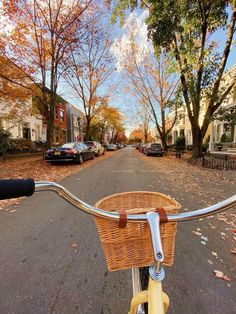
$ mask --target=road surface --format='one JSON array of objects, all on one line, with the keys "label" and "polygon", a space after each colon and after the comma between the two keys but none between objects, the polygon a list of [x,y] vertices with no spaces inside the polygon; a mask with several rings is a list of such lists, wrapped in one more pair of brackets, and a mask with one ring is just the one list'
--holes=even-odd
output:
[{"label": "road surface", "polygon": [[[7,314],[55,313],[62,314],[84,313],[95,314],[122,314],[128,312],[129,302],[132,292],[130,270],[109,273],[106,265],[94,222],[92,218],[72,207],[53,193],[38,193],[32,197],[23,200],[20,205],[0,214],[0,314]],[[199,226],[199,222],[185,223],[178,226],[176,258],[174,266],[166,270],[165,290],[171,296],[170,314],[236,314],[236,306],[235,256],[227,254],[229,248],[226,240],[221,242],[215,239],[215,230],[210,230],[209,224],[202,222],[201,229],[206,233],[219,254],[224,257],[224,261],[216,260],[213,267],[209,261],[213,259],[211,247],[202,245],[198,238],[191,233]],[[119,151],[110,158],[97,162],[60,182],[84,201],[94,204],[97,200],[114,193],[136,190],[150,190],[171,193],[171,187],[164,181],[160,182],[158,171],[142,159],[138,158],[134,149],[127,148]],[[192,208],[201,207],[198,199],[193,199],[183,190],[183,207]],[[216,268],[225,272],[232,278],[230,282],[214,278],[212,270]]]}]

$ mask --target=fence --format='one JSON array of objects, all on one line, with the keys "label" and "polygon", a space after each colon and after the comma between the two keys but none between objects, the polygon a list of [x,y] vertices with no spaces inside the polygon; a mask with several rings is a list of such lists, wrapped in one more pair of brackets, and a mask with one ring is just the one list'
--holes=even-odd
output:
[{"label": "fence", "polygon": [[202,159],[202,166],[206,168],[216,169],[223,170],[236,170],[236,160],[227,160],[229,159],[222,160],[204,156]]}]

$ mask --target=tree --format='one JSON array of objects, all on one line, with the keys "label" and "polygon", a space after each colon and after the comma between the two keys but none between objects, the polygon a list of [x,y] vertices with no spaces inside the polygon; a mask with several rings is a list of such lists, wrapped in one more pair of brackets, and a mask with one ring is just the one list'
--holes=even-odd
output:
[{"label": "tree", "polygon": [[[152,39],[155,47],[164,47],[175,56],[177,63],[182,87],[182,91],[192,129],[193,143],[193,157],[196,158],[202,155],[202,143],[213,115],[220,106],[235,84],[234,78],[222,87],[221,81],[225,70],[226,64],[230,51],[235,30],[236,12],[236,1],[213,1],[199,0],[197,1],[176,1],[170,9],[170,1],[152,4],[149,17],[147,21],[149,31],[149,35]],[[223,52],[221,54],[217,48],[214,39],[210,40],[210,36],[214,34],[219,28],[227,28],[227,36]],[[200,115],[203,99],[207,106],[202,125],[200,125]],[[227,9],[230,3],[232,3],[232,13],[228,23],[228,14]]]},{"label": "tree", "polygon": [[122,115],[118,109],[114,107],[110,106],[106,103],[100,105],[97,111],[96,118],[97,119],[93,119],[91,127],[91,129],[95,131],[97,135],[97,139],[102,143],[103,143],[105,139],[105,135],[107,134],[109,130],[117,130],[122,131]]},{"label": "tree", "polygon": [[151,119],[151,114],[149,109],[146,105],[145,103],[140,106],[139,107],[137,111],[137,119],[139,123],[140,129],[141,133],[142,132],[144,140],[144,143],[147,143],[148,141],[149,127]]},{"label": "tree", "polygon": [[[233,37],[235,31],[236,11],[236,0],[220,1],[222,0],[181,0],[171,1],[173,0],[159,1],[152,0],[150,1],[141,2],[143,6],[149,10],[149,16],[146,21],[148,28],[149,36],[154,44],[157,54],[161,47],[168,53],[175,57],[177,64],[177,70],[179,74],[182,88],[182,92],[192,129],[193,143],[193,157],[196,158],[202,155],[202,142],[207,130],[213,114],[220,106],[228,94],[232,89],[235,83],[233,79],[221,89],[221,82],[232,45]],[[114,16],[120,16],[124,19],[125,8],[135,6],[136,4],[124,1],[117,1],[118,4],[115,9]],[[218,47],[213,35],[219,30],[226,30],[226,38],[224,46],[221,51]],[[207,108],[201,126],[199,121],[203,98]]]},{"label": "tree", "polygon": [[82,38],[82,41],[79,46],[72,46],[70,50],[70,57],[66,63],[67,70],[64,74],[65,79],[69,84],[77,97],[82,102],[83,110],[85,115],[86,123],[85,139],[90,139],[91,135],[91,127],[92,121],[96,115],[99,107],[103,102],[105,98],[109,98],[112,89],[108,90],[102,88],[105,82],[107,81],[114,69],[113,58],[109,48],[110,48],[111,42],[109,31],[102,21],[104,14],[100,13],[99,8],[93,12],[95,12],[91,23],[87,23],[85,28],[82,30],[78,30],[77,36]]},{"label": "tree", "polygon": [[[138,129],[137,129],[135,130],[134,130],[130,133],[129,140],[130,141],[135,143],[140,142],[144,142],[144,136],[142,130]],[[147,137],[147,142],[149,142],[153,141],[153,137],[149,133]]]},{"label": "tree", "polygon": [[32,82],[26,86],[37,99],[39,107],[46,119],[47,125],[47,143],[49,147],[53,140],[53,128],[54,112],[56,101],[58,84],[63,71],[62,66],[69,52],[69,47],[78,42],[77,33],[78,28],[83,27],[81,22],[84,13],[88,8],[92,0],[84,1],[77,0],[70,2],[63,0],[13,0],[11,1],[3,0],[3,6],[4,12],[8,17],[14,26],[15,26],[11,33],[11,39],[4,47],[3,53],[21,69]]},{"label": "tree", "polygon": [[144,139],[143,135],[141,131],[137,129],[138,130],[134,130],[130,133],[129,138],[129,142],[133,143],[137,143],[139,142],[141,143]]},{"label": "tree", "polygon": [[[144,132],[144,141],[147,141],[148,125],[148,121],[150,116],[155,125],[163,146],[166,151],[167,149],[167,138],[171,131],[176,120],[177,113],[177,109],[179,102],[176,96],[178,81],[175,75],[170,71],[171,61],[162,53],[156,58],[151,51],[152,47],[144,46],[142,48],[136,40],[136,32],[137,28],[135,22],[134,22],[128,31],[129,35],[127,47],[122,47],[123,55],[121,62],[123,66],[124,71],[132,86],[134,95],[137,95],[142,109],[143,115],[142,128]],[[174,110],[175,114],[171,124],[169,124],[167,129],[167,120],[171,108]]]},{"label": "tree", "polygon": [[216,113],[215,112],[214,119],[218,120],[223,121],[229,126],[232,126],[236,124],[236,107],[233,107],[229,108],[219,108],[219,109]]}]

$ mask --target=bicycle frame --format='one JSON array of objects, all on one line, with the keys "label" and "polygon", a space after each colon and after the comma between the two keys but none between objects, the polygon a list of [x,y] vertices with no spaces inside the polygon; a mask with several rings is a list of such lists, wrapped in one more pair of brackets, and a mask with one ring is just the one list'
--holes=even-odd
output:
[{"label": "bicycle frame", "polygon": [[144,303],[148,302],[148,313],[151,314],[162,314],[166,313],[167,310],[169,305],[169,298],[167,294],[162,291],[162,282],[160,281],[154,280],[149,276],[148,290],[141,291],[134,295],[131,301],[129,314],[143,313],[141,309],[139,312],[137,312],[138,306]]},{"label": "bicycle frame", "polygon": [[167,294],[162,291],[162,282],[165,276],[165,273],[161,263],[158,262],[153,265],[149,267],[149,277],[147,290],[141,291],[141,286],[139,268],[132,268],[133,295],[130,306],[130,310],[127,314],[144,314],[142,303],[148,303],[148,314],[163,314],[167,311],[169,304],[169,298]]}]

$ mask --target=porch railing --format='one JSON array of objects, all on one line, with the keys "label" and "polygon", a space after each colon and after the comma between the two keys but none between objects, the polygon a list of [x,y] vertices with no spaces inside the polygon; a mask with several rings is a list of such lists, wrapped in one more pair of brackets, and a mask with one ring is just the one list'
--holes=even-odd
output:
[{"label": "porch railing", "polygon": [[223,170],[236,170],[236,160],[228,160],[228,158],[226,154],[225,159],[216,159],[211,157],[205,156],[202,157],[202,166],[206,168],[216,169]]}]

